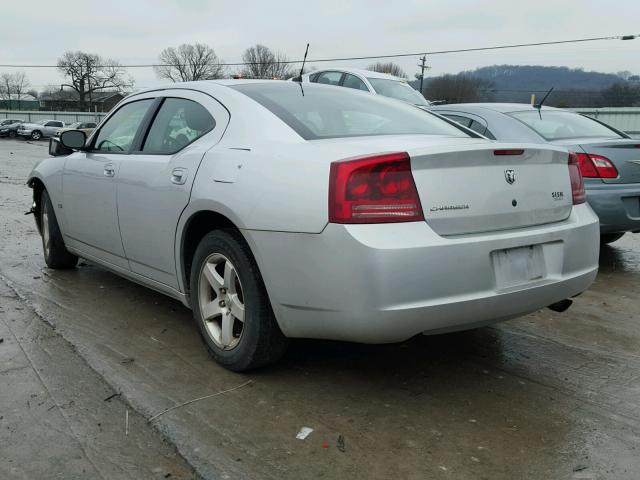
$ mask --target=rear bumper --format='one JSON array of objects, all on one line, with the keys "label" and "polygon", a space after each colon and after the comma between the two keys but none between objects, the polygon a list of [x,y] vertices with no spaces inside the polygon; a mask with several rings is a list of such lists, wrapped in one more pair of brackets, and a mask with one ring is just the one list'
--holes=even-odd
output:
[{"label": "rear bumper", "polygon": [[[587,204],[575,207],[567,220],[553,224],[510,231],[449,237],[438,236],[423,222],[380,225],[343,225],[329,224],[321,234],[244,231],[260,267],[276,316],[285,336],[319,338],[372,343],[384,343],[402,341],[422,332],[435,333],[471,328],[523,315],[584,291],[594,281],[598,267],[599,243],[598,220]],[[497,277],[493,252],[539,244],[543,253],[544,277],[505,287]]]},{"label": "rear bumper", "polygon": [[640,232],[640,184],[594,184],[586,184],[587,200],[600,219],[600,228],[602,234],[611,233],[633,231]]}]

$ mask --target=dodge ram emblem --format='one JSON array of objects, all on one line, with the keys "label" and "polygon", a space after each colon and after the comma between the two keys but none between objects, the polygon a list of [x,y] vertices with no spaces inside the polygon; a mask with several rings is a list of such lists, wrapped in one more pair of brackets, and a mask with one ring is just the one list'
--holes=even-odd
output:
[{"label": "dodge ram emblem", "polygon": [[511,169],[507,169],[509,170],[505,170],[505,178],[507,182],[507,183],[512,184],[515,182],[515,171]]}]

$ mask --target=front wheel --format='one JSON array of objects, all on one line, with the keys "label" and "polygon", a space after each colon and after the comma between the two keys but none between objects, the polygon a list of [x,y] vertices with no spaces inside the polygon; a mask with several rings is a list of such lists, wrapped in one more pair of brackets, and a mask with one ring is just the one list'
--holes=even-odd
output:
[{"label": "front wheel", "polygon": [[47,266],[53,269],[67,269],[75,267],[79,257],[70,253],[65,247],[64,243],[50,198],[46,190],[43,190],[41,197],[40,222],[44,256]]},{"label": "front wheel", "polygon": [[609,244],[614,242],[618,240],[623,236],[625,232],[621,232],[623,233],[618,233],[602,234],[600,238],[601,244]]},{"label": "front wheel", "polygon": [[258,267],[242,235],[234,229],[212,231],[204,237],[197,248],[193,259],[190,282],[191,295],[194,317],[211,356],[224,367],[234,371],[244,371],[267,365],[276,361],[285,353],[287,342],[277,323]]},{"label": "front wheel", "polygon": [[42,137],[42,133],[39,131],[36,130],[31,133],[31,139],[34,140],[40,140]]}]

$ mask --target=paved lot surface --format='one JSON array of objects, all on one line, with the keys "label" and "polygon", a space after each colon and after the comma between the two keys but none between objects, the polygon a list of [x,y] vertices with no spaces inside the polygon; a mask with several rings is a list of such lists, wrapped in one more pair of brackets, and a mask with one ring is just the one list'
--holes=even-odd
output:
[{"label": "paved lot surface", "polygon": [[[489,328],[455,334],[417,338],[400,345],[370,346],[298,340],[280,365],[244,376],[227,372],[208,359],[189,312],[181,304],[85,263],[73,271],[59,272],[46,269],[33,219],[22,214],[29,208],[31,191],[22,184],[33,162],[46,154],[46,145],[6,140],[0,142],[0,279],[4,284],[1,317],[7,325],[18,307],[38,314],[31,323],[43,323],[66,339],[111,388],[100,392],[116,391],[142,417],[148,418],[174,405],[252,381],[246,387],[169,412],[153,423],[204,478],[298,479],[302,478],[449,479],[477,478],[634,479],[640,472],[640,238],[631,234],[601,251],[601,270],[595,285],[562,315],[547,310]],[[0,373],[0,432],[7,429],[13,382]],[[124,469],[141,467],[150,449],[132,449]],[[107,444],[94,452],[94,459],[118,456],[118,444]],[[21,442],[35,456],[42,455],[38,443],[29,444],[28,437]],[[304,426],[315,429],[305,440],[296,440],[296,433]],[[0,461],[10,455],[4,435],[0,440]],[[9,346],[0,343],[0,359]],[[138,416],[134,428],[145,428]],[[88,385],[84,392],[103,387]],[[15,458],[24,463],[25,452]]]}]

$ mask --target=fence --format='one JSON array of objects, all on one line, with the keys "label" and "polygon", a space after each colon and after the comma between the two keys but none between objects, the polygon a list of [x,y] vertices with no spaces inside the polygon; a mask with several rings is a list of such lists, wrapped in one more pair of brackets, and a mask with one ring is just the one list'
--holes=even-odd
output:
[{"label": "fence", "polygon": [[29,122],[36,122],[40,120],[59,120],[68,124],[80,121],[93,122],[98,123],[107,113],[87,112],[70,112],[48,111],[22,111],[0,110],[0,120],[7,118],[20,119]]}]

